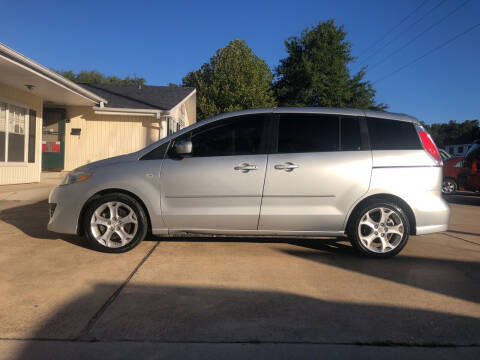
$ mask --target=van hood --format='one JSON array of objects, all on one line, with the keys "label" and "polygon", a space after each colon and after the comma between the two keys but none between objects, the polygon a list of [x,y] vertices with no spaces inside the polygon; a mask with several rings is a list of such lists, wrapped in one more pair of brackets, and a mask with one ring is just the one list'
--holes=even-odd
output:
[{"label": "van hood", "polygon": [[93,162],[87,164],[75,169],[74,171],[88,171],[100,168],[105,166],[109,166],[118,163],[126,162],[139,159],[138,158],[138,152],[134,152],[134,153],[127,154],[113,157]]}]

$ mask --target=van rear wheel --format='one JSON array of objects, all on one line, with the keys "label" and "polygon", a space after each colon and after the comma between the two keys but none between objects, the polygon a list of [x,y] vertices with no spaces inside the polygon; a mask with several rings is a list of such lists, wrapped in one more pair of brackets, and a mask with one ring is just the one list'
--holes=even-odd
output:
[{"label": "van rear wheel", "polygon": [[372,201],[360,207],[353,215],[354,217],[349,230],[349,238],[352,244],[362,255],[379,258],[386,258],[394,256],[400,252],[406,244],[408,240],[410,229],[408,219],[402,209],[399,205],[389,201]]}]

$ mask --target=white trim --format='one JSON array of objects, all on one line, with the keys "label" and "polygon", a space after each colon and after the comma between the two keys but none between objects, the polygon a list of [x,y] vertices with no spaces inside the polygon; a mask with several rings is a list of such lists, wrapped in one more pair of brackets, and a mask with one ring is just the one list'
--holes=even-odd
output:
[{"label": "white trim", "polygon": [[47,80],[67,90],[95,103],[103,102],[107,103],[108,101],[89,91],[70,80],[30,59],[16,51],[1,43],[0,44],[0,57],[10,62]]},{"label": "white trim", "polygon": [[162,116],[168,116],[170,113],[170,111],[151,109],[143,109],[123,108],[101,107],[94,106],[93,108],[95,115],[110,115],[133,116],[155,116],[158,120]]},{"label": "white trim", "polygon": [[97,115],[108,115],[127,116],[141,116],[156,117],[157,114],[153,113],[143,113],[137,112],[139,113],[129,112],[121,112],[103,111],[95,111],[94,113]]}]

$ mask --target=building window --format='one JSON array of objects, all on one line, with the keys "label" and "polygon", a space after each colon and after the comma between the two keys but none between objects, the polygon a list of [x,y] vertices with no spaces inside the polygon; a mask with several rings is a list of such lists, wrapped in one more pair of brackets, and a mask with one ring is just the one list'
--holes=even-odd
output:
[{"label": "building window", "polygon": [[[24,163],[25,161],[28,136],[27,135],[28,110],[26,108],[2,102],[0,102],[0,162]],[[35,147],[34,141],[31,146]]]},{"label": "building window", "polygon": [[167,121],[167,136],[171,134],[172,134],[178,130],[177,125],[177,124],[174,118],[170,117],[169,117]]}]

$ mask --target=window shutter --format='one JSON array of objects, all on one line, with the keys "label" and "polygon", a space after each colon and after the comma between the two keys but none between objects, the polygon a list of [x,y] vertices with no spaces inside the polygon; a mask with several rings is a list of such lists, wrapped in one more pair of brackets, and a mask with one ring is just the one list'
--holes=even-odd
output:
[{"label": "window shutter", "polygon": [[28,162],[31,163],[35,163],[36,143],[36,111],[30,109],[29,114],[29,128],[28,149]]}]

